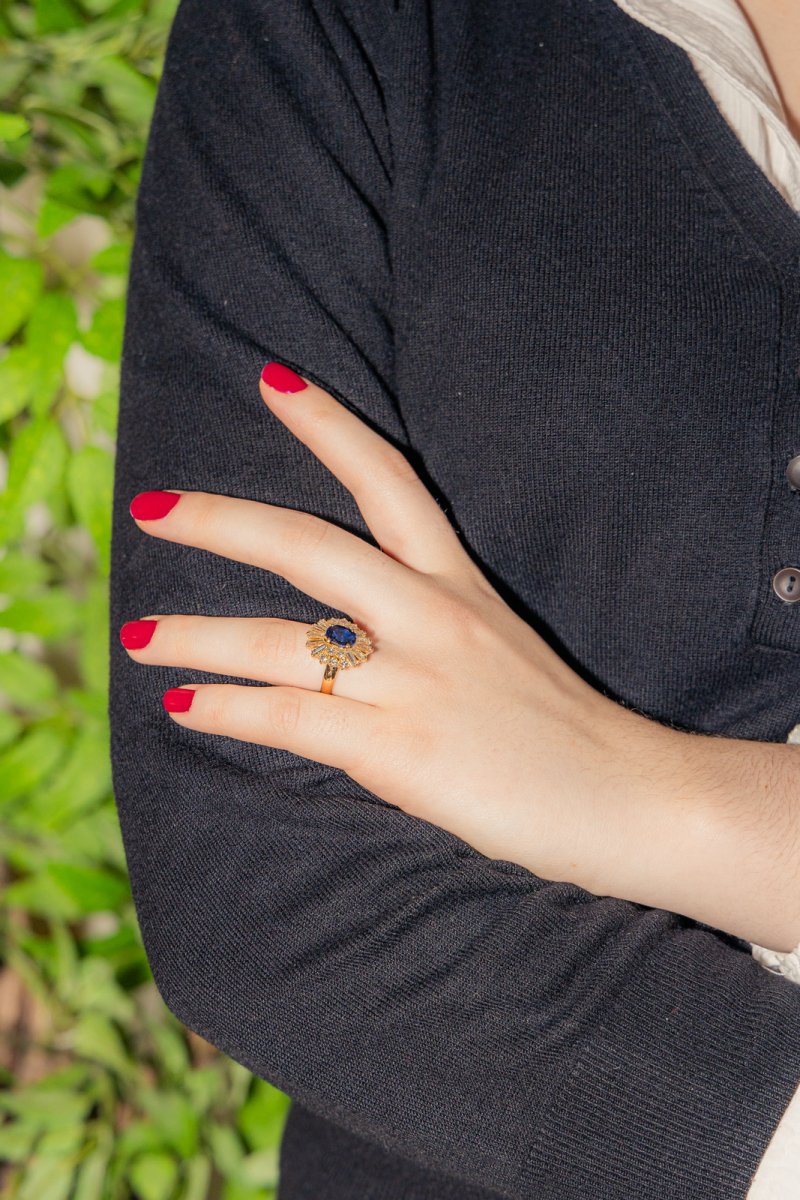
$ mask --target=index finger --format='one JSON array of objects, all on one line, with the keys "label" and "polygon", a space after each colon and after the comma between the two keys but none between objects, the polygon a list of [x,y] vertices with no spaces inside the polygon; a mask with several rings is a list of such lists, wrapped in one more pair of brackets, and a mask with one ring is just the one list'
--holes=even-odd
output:
[{"label": "index finger", "polygon": [[420,572],[453,575],[461,571],[470,562],[449,519],[402,452],[322,388],[277,362],[269,362],[263,369],[259,385],[262,397],[272,411],[350,491],[369,529],[385,554]]}]

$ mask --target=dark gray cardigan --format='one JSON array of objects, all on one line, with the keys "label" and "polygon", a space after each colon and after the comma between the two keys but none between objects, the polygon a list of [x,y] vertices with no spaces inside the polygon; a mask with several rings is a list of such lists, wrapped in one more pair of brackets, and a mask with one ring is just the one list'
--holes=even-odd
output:
[{"label": "dark gray cardigan", "polygon": [[161,710],[161,691],[180,680],[219,681],[219,675],[135,665],[117,642],[120,623],[151,612],[281,616],[311,623],[328,610],[278,576],[143,535],[127,513],[134,492],[159,487],[209,490],[307,510],[369,536],[346,490],[266,409],[256,389],[262,363],[276,357],[313,378],[407,450],[496,587],[595,687],[665,723],[728,736],[781,742],[800,718],[800,607],[776,596],[772,575],[800,561],[800,496],[787,486],[785,464],[800,448],[800,220],[739,143],[681,48],[601,0],[183,0],[172,31],[142,178],[124,347],[112,562],[111,707],[115,788],[138,915],[151,966],[165,1002],[188,1026],[297,1099],[284,1142],[281,1200],[474,1200],[487,1195],[540,1200],[729,1200],[742,1196],[800,1077],[800,988],[756,964],[746,943],[680,916],[542,880],[382,801],[336,770],[286,752],[183,730]]}]

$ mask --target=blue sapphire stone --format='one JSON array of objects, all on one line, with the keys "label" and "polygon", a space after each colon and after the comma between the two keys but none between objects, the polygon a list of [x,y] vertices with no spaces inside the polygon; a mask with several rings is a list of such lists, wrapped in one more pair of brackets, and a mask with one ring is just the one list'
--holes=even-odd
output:
[{"label": "blue sapphire stone", "polygon": [[335,624],[328,627],[325,632],[326,638],[335,644],[342,646],[351,646],[356,640],[356,633],[352,630],[342,625]]}]

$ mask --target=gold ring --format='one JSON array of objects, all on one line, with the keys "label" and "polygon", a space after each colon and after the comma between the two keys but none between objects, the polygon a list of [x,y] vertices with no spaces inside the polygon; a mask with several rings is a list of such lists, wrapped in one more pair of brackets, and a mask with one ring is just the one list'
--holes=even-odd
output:
[{"label": "gold ring", "polygon": [[320,691],[329,695],[332,691],[337,670],[360,666],[367,659],[373,648],[371,640],[360,626],[344,618],[333,616],[318,619],[307,631],[307,646],[312,656],[326,665]]}]

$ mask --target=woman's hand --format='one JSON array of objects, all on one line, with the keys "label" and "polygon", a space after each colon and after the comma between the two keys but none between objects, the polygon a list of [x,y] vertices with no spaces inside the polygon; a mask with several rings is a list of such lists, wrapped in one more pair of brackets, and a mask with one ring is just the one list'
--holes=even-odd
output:
[{"label": "woman's hand", "polygon": [[669,789],[653,788],[679,734],[625,708],[591,688],[501,599],[463,548],[449,520],[401,453],[325,391],[276,363],[264,369],[278,390],[261,379],[261,395],[272,413],[330,469],[351,493],[380,548],[312,514],[263,503],[202,492],[143,493],[130,507],[143,532],[276,572],[320,603],[320,616],[347,614],[368,632],[374,651],[360,667],[338,670],[332,696],[319,692],[324,666],[305,647],[308,624],[274,617],[248,618],[164,614],[123,625],[120,639],[137,662],[195,669],[269,682],[268,689],[224,684],[189,684],[165,694],[174,721],[198,731],[278,747],[337,768],[386,801],[453,833],[489,857],[519,862],[545,879],[575,882],[595,892],[634,897],[655,835],[662,863],[677,845]]}]

